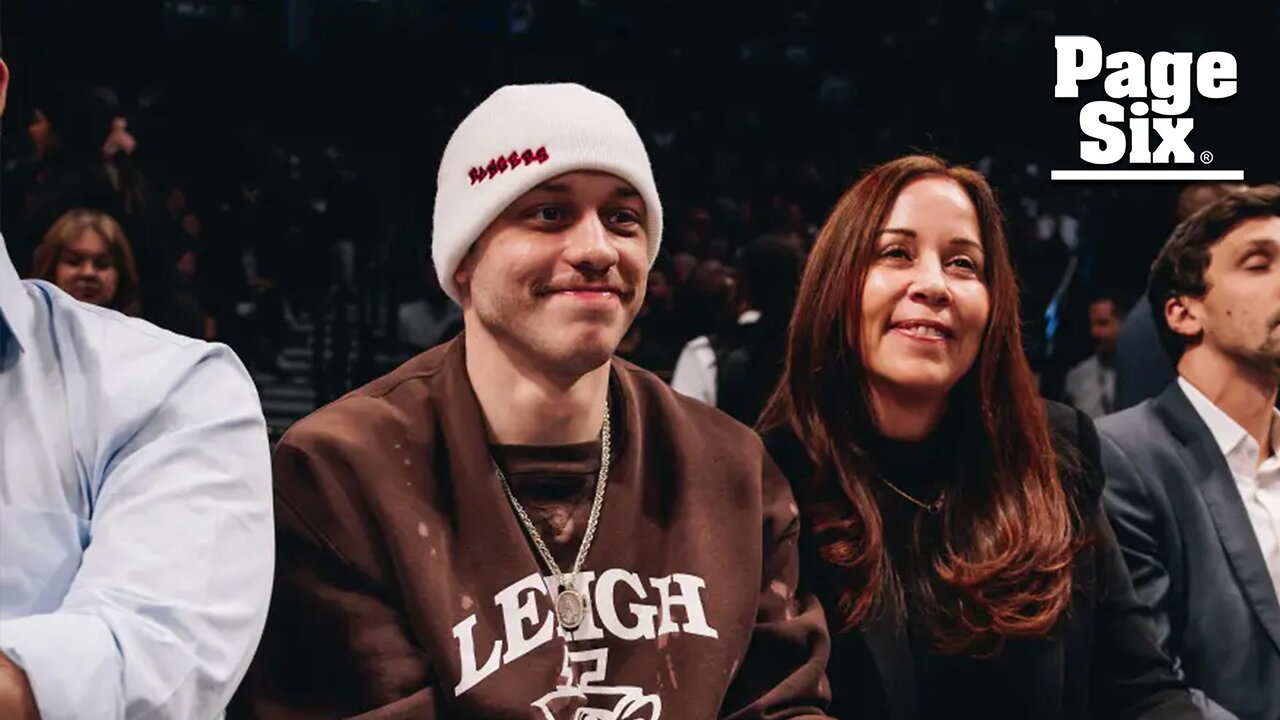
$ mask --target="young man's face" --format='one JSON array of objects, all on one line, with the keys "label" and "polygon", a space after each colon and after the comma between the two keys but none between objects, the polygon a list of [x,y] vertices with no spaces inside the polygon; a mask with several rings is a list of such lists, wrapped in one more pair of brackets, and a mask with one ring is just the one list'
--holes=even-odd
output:
[{"label": "young man's face", "polygon": [[475,328],[514,348],[528,359],[564,376],[578,376],[607,362],[643,303],[648,267],[648,241],[644,223],[646,208],[636,189],[615,176],[602,172],[576,171],[553,178],[519,197],[485,230],[454,276],[462,292],[469,330]]},{"label": "young man's face", "polygon": [[1280,217],[1266,217],[1241,222],[1211,248],[1210,262],[1205,274],[1207,292],[1203,298],[1186,300],[1191,320],[1203,334],[1202,346],[1251,366],[1274,371],[1280,370]]}]

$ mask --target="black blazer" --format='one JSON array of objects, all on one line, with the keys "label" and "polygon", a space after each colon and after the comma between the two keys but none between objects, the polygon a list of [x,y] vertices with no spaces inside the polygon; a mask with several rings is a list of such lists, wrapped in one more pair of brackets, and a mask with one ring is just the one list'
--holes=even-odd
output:
[{"label": "black blazer", "polygon": [[1107,486],[1104,502],[1132,573],[1138,596],[1155,608],[1159,641],[1179,665],[1189,685],[1243,720],[1275,720],[1280,717],[1280,606],[1249,518],[1225,459],[1209,430],[1175,381],[1156,398],[1099,421]]},{"label": "black blazer", "polygon": [[[1070,453],[1075,447],[1082,462],[1062,465],[1064,486],[1094,531],[1096,540],[1077,555],[1073,568],[1074,591],[1069,608],[1047,638],[1008,641],[1001,656],[969,667],[969,673],[978,672],[982,686],[998,687],[990,706],[979,709],[984,718],[1013,717],[1041,720],[1084,720],[1088,718],[1198,718],[1203,717],[1158,646],[1149,611],[1137,601],[1116,541],[1101,509],[1102,478],[1096,430],[1087,416],[1062,404],[1048,403],[1049,419],[1060,451]],[[836,599],[839,589],[828,564],[818,558],[807,522],[802,537],[802,583],[823,601],[834,645],[828,671],[833,693],[832,716],[843,718],[888,717],[898,720],[923,718],[911,646],[905,634],[889,620],[875,620],[843,633]],[[765,441],[802,502],[809,494],[813,466],[799,442],[788,433],[770,433]]]}]

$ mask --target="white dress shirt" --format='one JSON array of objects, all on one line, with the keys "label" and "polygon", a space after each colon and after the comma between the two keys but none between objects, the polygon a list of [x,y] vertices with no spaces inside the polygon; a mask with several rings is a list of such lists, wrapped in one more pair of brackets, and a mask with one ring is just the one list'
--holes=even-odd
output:
[{"label": "white dress shirt", "polygon": [[[709,337],[704,335],[688,341],[682,350],[677,360],[670,383],[672,388],[683,395],[700,400],[712,406],[717,405],[717,359]],[[755,310],[747,310],[738,317],[738,325],[747,325],[757,322],[761,313]]]},{"label": "white dress shirt", "polygon": [[1250,434],[1183,377],[1178,377],[1178,384],[1209,429],[1226,461],[1245,506],[1273,584],[1280,596],[1280,451],[1280,411],[1276,412],[1271,427],[1272,455],[1259,463],[1259,444]]},{"label": "white dress shirt", "polygon": [[1114,406],[1117,373],[1114,368],[1104,363],[1098,355],[1094,354],[1071,369],[1067,374],[1065,380],[1065,401],[1088,415],[1095,420],[1109,414]]},{"label": "white dress shirt", "polygon": [[80,303],[46,282],[19,280],[0,237],[0,651],[25,670],[43,720],[209,720],[220,716],[258,646],[268,606],[275,561],[268,439],[257,393],[242,365],[225,346],[184,338],[115,312]]}]

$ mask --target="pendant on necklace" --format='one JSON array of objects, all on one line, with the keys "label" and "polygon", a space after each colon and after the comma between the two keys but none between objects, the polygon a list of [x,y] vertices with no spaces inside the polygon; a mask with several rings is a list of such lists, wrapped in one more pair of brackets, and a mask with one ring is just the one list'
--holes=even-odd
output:
[{"label": "pendant on necklace", "polygon": [[582,624],[587,608],[587,602],[585,596],[575,588],[564,588],[555,598],[555,610],[558,622],[565,631],[574,631]]}]

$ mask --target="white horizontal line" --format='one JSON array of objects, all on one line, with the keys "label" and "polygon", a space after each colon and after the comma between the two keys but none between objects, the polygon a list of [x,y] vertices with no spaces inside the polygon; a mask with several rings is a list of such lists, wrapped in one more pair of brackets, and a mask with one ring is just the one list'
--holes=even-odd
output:
[{"label": "white horizontal line", "polygon": [[1193,181],[1244,181],[1244,170],[1051,170],[1051,180],[1170,180]]}]

